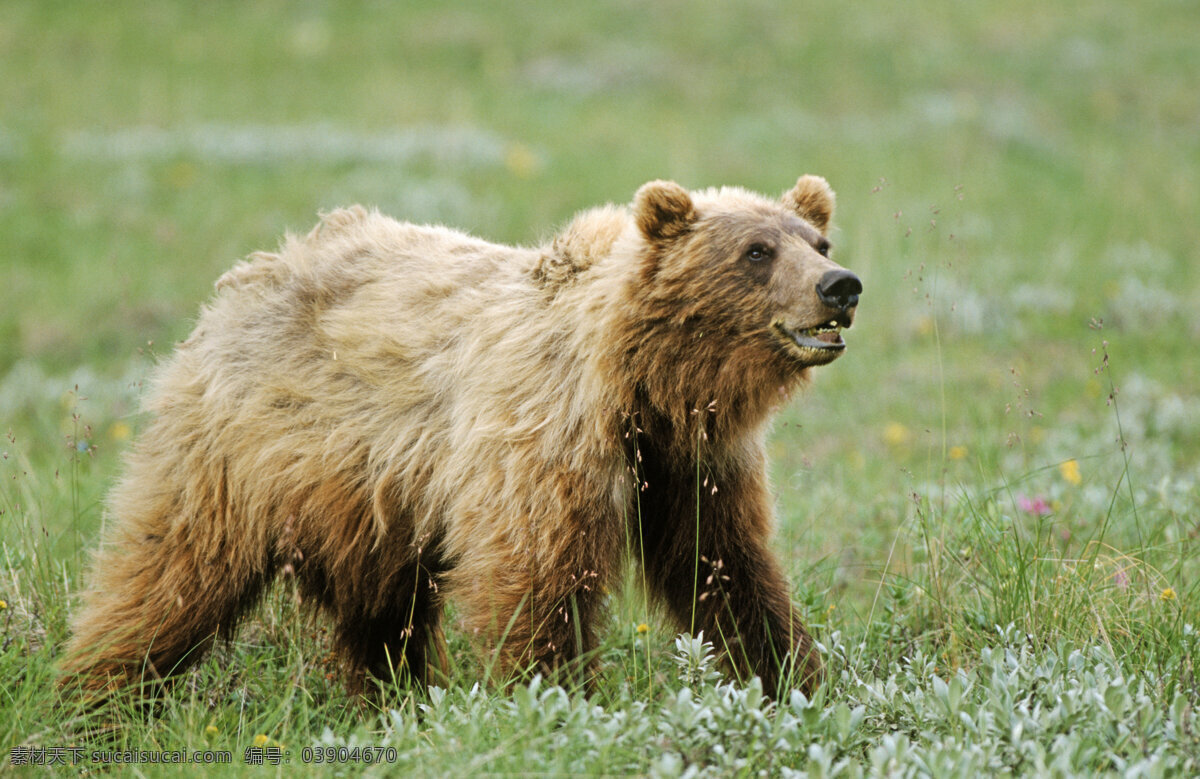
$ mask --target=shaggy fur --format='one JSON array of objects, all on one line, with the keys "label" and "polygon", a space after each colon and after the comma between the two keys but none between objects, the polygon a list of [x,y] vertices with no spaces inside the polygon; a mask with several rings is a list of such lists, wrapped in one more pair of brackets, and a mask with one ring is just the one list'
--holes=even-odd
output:
[{"label": "shaggy fur", "polygon": [[[100,689],[167,675],[195,661],[216,635],[227,635],[279,573],[293,574],[306,599],[333,618],[338,649],[351,667],[384,677],[400,670],[422,681],[443,663],[442,604],[451,599],[499,679],[524,670],[590,674],[605,590],[615,585],[627,554],[644,566],[647,585],[683,627],[706,632],[739,672],[761,675],[768,691],[789,678],[811,693],[822,675],[819,656],[790,601],[788,584],[768,547],[772,518],[763,443],[767,418],[815,366],[837,355],[789,343],[778,326],[798,330],[853,316],[824,307],[814,286],[835,265],[823,256],[834,197],[823,179],[806,175],[778,201],[731,188],[691,193],[670,182],[651,182],[638,191],[633,208],[607,207],[580,214],[549,246],[534,250],[494,245],[446,228],[404,224],[358,207],[331,213],[304,239],[288,238],[277,254],[257,253],[222,277],[194,332],[158,370],[147,406],[153,418],[130,453],[126,474],[110,495],[113,524],[92,565],[91,585],[77,618],[64,669],[85,688]],[[747,253],[755,245],[770,249],[769,258]]]}]

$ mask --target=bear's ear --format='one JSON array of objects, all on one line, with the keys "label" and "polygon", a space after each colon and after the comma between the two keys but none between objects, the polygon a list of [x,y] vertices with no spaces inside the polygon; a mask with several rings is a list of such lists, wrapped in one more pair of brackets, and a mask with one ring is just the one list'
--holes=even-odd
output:
[{"label": "bear's ear", "polygon": [[812,175],[804,175],[799,178],[794,188],[782,196],[783,203],[815,227],[822,235],[826,235],[832,218],[835,206],[835,194],[824,178]]},{"label": "bear's ear", "polygon": [[695,220],[696,216],[692,199],[687,191],[674,182],[658,180],[650,182],[642,186],[637,192],[634,199],[634,214],[639,230],[648,239],[657,241],[671,239],[683,234]]}]

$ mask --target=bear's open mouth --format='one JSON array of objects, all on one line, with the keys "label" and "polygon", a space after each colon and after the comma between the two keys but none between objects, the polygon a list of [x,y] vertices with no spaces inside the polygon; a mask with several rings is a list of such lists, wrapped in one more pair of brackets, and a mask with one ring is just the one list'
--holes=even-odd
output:
[{"label": "bear's open mouth", "polygon": [[791,329],[779,321],[774,322],[774,329],[789,342],[802,349],[811,349],[823,352],[839,352],[845,349],[846,344],[841,336],[841,331],[845,326],[841,320],[835,318],[819,325],[801,329]]}]

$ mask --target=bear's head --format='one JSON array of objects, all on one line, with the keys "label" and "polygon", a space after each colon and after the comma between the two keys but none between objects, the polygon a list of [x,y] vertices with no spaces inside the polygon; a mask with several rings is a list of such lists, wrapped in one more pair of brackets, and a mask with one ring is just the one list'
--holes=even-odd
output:
[{"label": "bear's head", "polygon": [[771,378],[803,375],[809,367],[826,364],[840,356],[847,347],[840,332],[852,324],[862,285],[855,275],[831,261],[828,235],[836,196],[822,177],[805,175],[779,199],[774,201],[735,187],[690,192],[672,182],[653,181],[638,189],[632,214],[644,246],[639,262],[638,293],[652,311],[647,314],[676,331],[677,339],[708,354],[708,363],[731,359],[748,368],[768,369]]}]

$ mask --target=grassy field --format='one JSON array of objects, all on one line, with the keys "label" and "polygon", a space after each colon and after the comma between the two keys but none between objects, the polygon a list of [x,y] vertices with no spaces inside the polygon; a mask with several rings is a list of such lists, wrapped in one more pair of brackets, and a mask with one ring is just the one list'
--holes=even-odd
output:
[{"label": "grassy field", "polygon": [[[3,0],[0,12],[0,433],[0,742],[6,763],[80,756],[72,771],[96,770],[100,750],[226,750],[233,759],[221,772],[459,775],[498,773],[701,775],[1194,775],[1200,772],[1200,614],[1200,68],[1200,16],[1189,2],[1006,3],[806,4],[563,3],[80,3]],[[278,590],[229,646],[214,653],[150,711],[130,703],[85,713],[55,691],[55,669],[88,552],[105,520],[102,500],[143,417],[137,412],[142,382],[156,359],[187,333],[216,276],[246,254],[314,224],[316,211],[359,201],[412,221],[440,221],[501,242],[537,243],[583,206],[628,200],[643,181],[670,177],[691,188],[725,183],[780,193],[806,171],[826,176],[840,195],[834,258],[863,277],[866,289],[847,353],[779,417],[770,442],[781,552],[833,673],[817,699],[765,700],[758,688],[718,677],[704,646],[675,636],[638,594],[614,597],[602,655],[608,674],[591,698],[536,683],[503,695],[481,688],[464,640],[451,634],[455,678],[425,695],[389,687],[376,705],[350,700],[328,661],[325,633]],[[186,773],[185,767],[141,765],[144,775]],[[247,765],[247,747],[263,747],[265,767]]]}]

